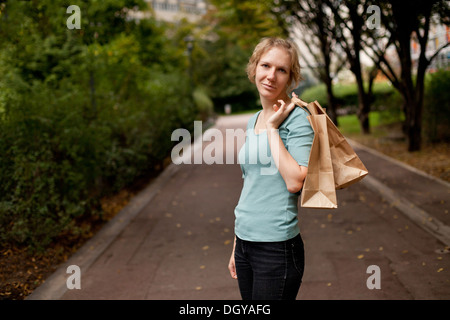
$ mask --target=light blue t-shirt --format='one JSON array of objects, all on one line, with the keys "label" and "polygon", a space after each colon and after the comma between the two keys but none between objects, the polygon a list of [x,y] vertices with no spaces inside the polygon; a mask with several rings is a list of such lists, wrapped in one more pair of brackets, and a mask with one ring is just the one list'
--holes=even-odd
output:
[{"label": "light blue t-shirt", "polygon": [[[294,194],[289,192],[283,179],[277,168],[271,155],[270,148],[266,131],[255,135],[254,129],[257,118],[262,111],[258,111],[248,122],[245,143],[239,153],[239,162],[242,170],[244,181],[239,201],[235,209],[235,235],[241,239],[249,241],[265,242],[284,241],[295,237],[299,232],[297,215],[298,211],[298,199],[300,192]],[[314,133],[307,118],[308,113],[300,107],[296,107],[278,128],[280,137],[286,148],[299,165],[307,167]]]}]

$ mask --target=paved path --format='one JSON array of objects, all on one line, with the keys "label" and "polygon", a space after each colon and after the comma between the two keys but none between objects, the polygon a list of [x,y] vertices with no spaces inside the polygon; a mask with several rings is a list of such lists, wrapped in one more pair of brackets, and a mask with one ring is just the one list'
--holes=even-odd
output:
[{"label": "paved path", "polygon": [[[189,165],[170,166],[93,238],[31,295],[29,299],[183,299],[223,300],[240,299],[237,282],[230,278],[227,267],[233,241],[234,208],[238,200],[242,184],[240,169],[238,164]],[[437,181],[363,147],[354,147],[369,170],[369,176],[359,183],[338,192],[338,210],[300,209],[300,225],[306,249],[306,268],[298,299],[450,299],[449,212],[450,188],[448,184]],[[249,115],[220,117],[215,127],[223,131],[227,128],[245,128]],[[81,270],[81,290],[67,290],[66,279],[70,276],[66,272],[68,265],[78,265]],[[368,289],[366,282],[370,275],[366,269],[373,264],[379,267],[381,289]]]}]

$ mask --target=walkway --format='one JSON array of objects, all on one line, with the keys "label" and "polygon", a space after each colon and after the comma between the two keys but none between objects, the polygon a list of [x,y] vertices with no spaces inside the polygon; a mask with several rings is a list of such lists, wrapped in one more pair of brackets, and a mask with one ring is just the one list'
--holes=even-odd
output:
[{"label": "walkway", "polygon": [[[218,165],[177,165],[172,164],[76,254],[31,295],[28,299],[180,299],[223,300],[240,299],[237,282],[230,277],[227,268],[233,242],[234,208],[239,197],[242,181],[239,164]],[[437,181],[363,147],[354,146],[369,171],[369,176],[359,183],[338,192],[338,210],[300,209],[300,225],[306,249],[306,268],[298,299],[450,299],[449,209],[450,191],[449,184]],[[227,128],[245,128],[249,115],[220,117],[215,126],[223,131]],[[66,281],[69,276],[66,272],[68,265],[78,265],[81,270],[81,290],[67,289]],[[379,266],[381,289],[368,289],[367,280],[371,275],[367,270],[370,265]]]}]

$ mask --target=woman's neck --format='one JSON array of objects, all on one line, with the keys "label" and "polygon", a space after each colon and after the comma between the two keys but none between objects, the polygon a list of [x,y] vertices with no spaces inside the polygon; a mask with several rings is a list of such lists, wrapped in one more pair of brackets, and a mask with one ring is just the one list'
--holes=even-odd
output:
[{"label": "woman's neck", "polygon": [[260,95],[260,99],[262,106],[264,114],[269,115],[276,111],[274,111],[273,107],[276,103],[278,106],[280,105],[278,101],[278,100],[282,100],[286,103],[288,104],[290,102],[290,98],[289,97],[285,92],[278,97],[273,100],[271,99],[267,99],[261,96]]}]

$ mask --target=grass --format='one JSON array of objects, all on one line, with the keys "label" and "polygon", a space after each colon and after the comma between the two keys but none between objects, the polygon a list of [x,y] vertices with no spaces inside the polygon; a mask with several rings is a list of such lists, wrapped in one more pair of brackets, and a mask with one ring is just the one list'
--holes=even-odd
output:
[{"label": "grass", "polygon": [[[371,128],[377,128],[373,133],[375,134],[379,134],[382,126],[386,126],[401,122],[404,118],[392,114],[388,111],[373,111],[369,113],[369,123]],[[340,116],[338,117],[339,129],[344,135],[352,135],[360,133],[360,126],[359,121],[356,114],[349,114],[351,115]]]}]

